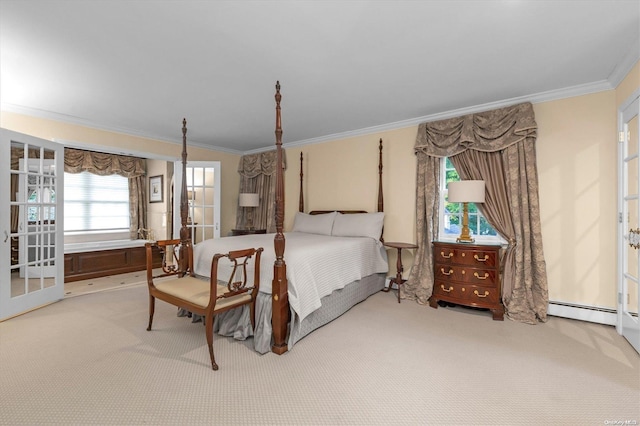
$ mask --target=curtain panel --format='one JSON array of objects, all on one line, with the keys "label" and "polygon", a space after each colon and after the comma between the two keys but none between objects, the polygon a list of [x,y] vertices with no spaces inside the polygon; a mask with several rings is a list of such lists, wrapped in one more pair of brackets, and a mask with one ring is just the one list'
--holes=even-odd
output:
[{"label": "curtain panel", "polygon": [[[268,233],[275,232],[275,187],[277,160],[277,151],[274,150],[260,153],[245,155],[241,157],[238,168],[238,172],[240,175],[240,182],[239,193],[259,193],[259,207],[253,208],[253,212],[249,212],[247,208],[238,207],[237,211],[236,224],[236,228],[242,228],[246,226],[248,215],[251,214],[253,219],[253,224],[256,229],[266,229]],[[283,150],[283,169],[286,169],[286,158]]]},{"label": "curtain panel", "polygon": [[80,173],[85,171],[102,176],[116,174],[128,178],[129,189],[130,239],[140,239],[139,230],[146,229],[147,206],[146,199],[146,160],[141,158],[112,154],[102,153],[69,148],[65,148],[64,159],[64,171],[68,173]]},{"label": "curtain panel", "polygon": [[437,237],[438,215],[429,210],[439,203],[439,165],[442,157],[449,157],[462,179],[477,179],[486,181],[486,202],[478,206],[489,222],[508,243],[502,262],[502,298],[508,318],[518,321],[533,324],[547,319],[548,291],[546,269],[543,253],[540,220],[535,142],[538,131],[531,103],[523,103],[505,108],[419,125],[415,148],[417,158],[417,226],[419,250],[405,289],[405,297],[425,304],[432,293],[433,282],[431,242]]}]

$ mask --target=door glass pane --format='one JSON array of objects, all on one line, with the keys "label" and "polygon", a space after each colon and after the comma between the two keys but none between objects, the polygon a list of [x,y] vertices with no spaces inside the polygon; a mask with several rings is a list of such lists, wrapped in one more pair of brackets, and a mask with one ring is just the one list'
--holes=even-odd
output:
[{"label": "door glass pane", "polygon": [[214,191],[210,188],[205,188],[203,198],[204,196],[204,204],[210,206],[214,205]]},{"label": "door glass pane", "polygon": [[208,186],[213,186],[215,185],[214,176],[215,178],[214,169],[212,168],[206,168],[204,169],[205,179],[205,184]]},{"label": "door glass pane", "polygon": [[202,186],[204,183],[204,170],[201,168],[197,167],[192,169],[193,171],[193,184],[196,186]]},{"label": "door glass pane", "polygon": [[193,220],[194,224],[199,224],[203,225],[204,223],[203,219],[202,208],[197,206],[196,205],[193,209],[192,222]]},{"label": "door glass pane", "polygon": [[628,244],[627,243],[626,248],[627,274],[637,279],[638,277],[638,253],[637,249]]},{"label": "door glass pane", "polygon": [[214,238],[214,228],[210,227],[204,229],[204,234],[203,238],[206,239],[210,239]]},{"label": "door glass pane", "polygon": [[214,222],[214,208],[212,207],[204,207],[203,210],[202,215],[203,213],[204,222],[208,224],[213,224]]}]

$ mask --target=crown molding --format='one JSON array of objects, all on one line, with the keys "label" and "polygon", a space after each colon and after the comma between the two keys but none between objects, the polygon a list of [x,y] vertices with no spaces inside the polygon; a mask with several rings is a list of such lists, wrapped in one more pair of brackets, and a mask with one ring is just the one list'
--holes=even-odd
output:
[{"label": "crown molding", "polygon": [[[178,139],[169,139],[153,134],[149,134],[132,129],[101,125],[85,119],[69,115],[22,106],[3,102],[0,105],[1,110],[34,117],[44,119],[75,125],[108,132],[117,133],[179,145],[182,145],[182,138]],[[211,151],[222,152],[238,155],[243,155],[242,151],[236,150],[189,141],[189,146],[192,146]]]},{"label": "crown molding", "polygon": [[631,42],[631,46],[627,54],[622,61],[617,64],[607,79],[613,87],[617,87],[621,83],[631,70],[640,60],[640,39],[636,39]]},{"label": "crown molding", "polygon": [[[327,135],[320,137],[285,143],[283,146],[287,148],[295,147],[372,134],[399,129],[407,127],[416,126],[422,123],[447,119],[504,107],[524,102],[539,103],[557,100],[611,90],[615,87],[607,80],[601,81],[554,90],[535,94],[512,98],[448,111],[415,118],[351,131]],[[262,152],[273,148],[255,150],[255,152]]]},{"label": "crown molding", "polygon": [[[614,89],[635,64],[637,60],[632,53],[638,53],[632,49],[623,63],[614,70],[609,79],[575,86],[507,99],[443,112],[390,123],[339,133],[335,133],[319,137],[283,143],[283,148],[290,148],[379,133],[418,125],[422,123],[447,119],[504,107],[524,102],[539,103],[552,101],[595,93]],[[97,125],[87,120],[76,117],[3,103],[1,105],[2,110],[68,123],[101,130],[119,133],[181,145],[182,140],[170,140],[155,135],[145,134],[134,130]],[[269,151],[273,149],[273,145],[267,147],[246,151],[242,151],[221,147],[207,145],[195,142],[189,142],[189,146],[194,146],[202,149],[239,155],[246,155]],[[610,80],[614,79],[615,84]]]}]

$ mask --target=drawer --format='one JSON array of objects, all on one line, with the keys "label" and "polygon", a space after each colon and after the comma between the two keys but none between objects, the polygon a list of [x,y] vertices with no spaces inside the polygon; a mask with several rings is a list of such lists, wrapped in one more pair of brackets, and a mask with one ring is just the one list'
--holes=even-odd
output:
[{"label": "drawer", "polygon": [[479,286],[471,285],[467,285],[463,287],[465,291],[461,291],[464,295],[465,300],[467,300],[469,304],[474,305],[489,305],[493,306],[500,303],[500,298],[499,289],[488,287]]},{"label": "drawer", "polygon": [[472,250],[456,250],[454,258],[457,263],[475,267],[494,268],[498,265],[497,253],[496,251]]},{"label": "drawer", "polygon": [[442,264],[440,263],[435,265],[434,270],[434,280],[444,280],[446,281],[451,280],[456,280],[460,281],[463,280],[463,268],[455,265],[449,264]]},{"label": "drawer", "polygon": [[478,285],[491,286],[497,282],[497,271],[494,269],[485,269],[471,268],[457,265],[447,264],[436,264],[434,268],[434,280],[445,280],[462,281]]},{"label": "drawer", "polygon": [[464,284],[435,280],[434,285],[433,294],[436,295],[445,296],[448,298],[464,299],[465,293],[466,289]]},{"label": "drawer", "polygon": [[465,268],[457,267],[463,271],[461,271],[462,279],[466,282],[478,285],[485,286],[493,286],[497,281],[497,271],[494,269],[485,269],[469,268]]},{"label": "drawer", "polygon": [[447,282],[436,280],[434,286],[433,293],[438,298],[442,297],[464,305],[492,307],[500,304],[500,290],[496,288],[461,283]]},{"label": "drawer", "polygon": [[434,262],[440,264],[452,264],[467,265],[475,267],[492,268],[496,268],[498,265],[498,252],[495,250],[486,250],[466,248],[435,247],[434,254]]},{"label": "drawer", "polygon": [[436,246],[434,249],[434,262],[440,264],[451,264],[456,263],[455,258],[456,250],[452,248],[447,247],[443,247]]}]

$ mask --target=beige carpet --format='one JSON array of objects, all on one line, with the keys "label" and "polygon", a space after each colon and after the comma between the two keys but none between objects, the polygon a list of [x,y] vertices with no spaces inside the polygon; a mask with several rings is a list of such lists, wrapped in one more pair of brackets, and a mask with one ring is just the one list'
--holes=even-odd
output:
[{"label": "beige carpet", "polygon": [[434,309],[406,301],[398,304],[394,296],[380,292],[298,343],[292,351],[280,356],[272,354],[260,355],[251,350],[251,340],[240,342],[218,337],[214,344],[220,371],[211,371],[202,326],[176,316],[174,307],[158,302],[153,332],[147,332],[147,289],[142,285],[66,299],[44,308],[0,323],[0,425],[189,425],[264,424],[279,425],[330,424],[543,425],[602,425],[614,422],[640,422],[640,357],[613,327],[553,318],[546,324],[533,326],[507,321],[492,321],[489,314],[457,307]]}]

